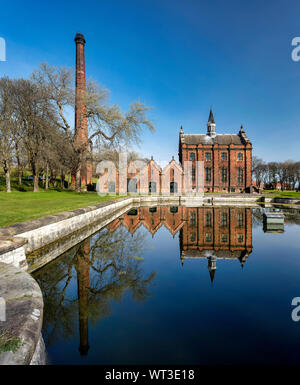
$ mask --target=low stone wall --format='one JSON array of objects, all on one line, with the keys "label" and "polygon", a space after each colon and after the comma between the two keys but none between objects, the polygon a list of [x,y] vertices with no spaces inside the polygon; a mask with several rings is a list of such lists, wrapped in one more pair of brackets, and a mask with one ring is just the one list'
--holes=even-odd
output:
[{"label": "low stone wall", "polygon": [[[70,211],[10,226],[0,229],[0,262],[12,264],[25,270],[28,270],[27,257],[29,255],[30,267],[30,271],[37,269],[54,258],[48,253],[45,259],[38,262],[33,253],[37,250],[41,250],[46,247],[51,248],[51,244],[55,243],[54,249],[55,249],[54,255],[58,256],[69,248],[73,246],[73,240],[76,239],[77,243],[86,238],[103,227],[135,205],[146,204],[154,205],[161,204],[170,204],[179,205],[181,202],[181,196],[175,196],[166,197],[160,196],[137,196],[135,197],[128,197],[114,200],[97,205]],[[69,237],[62,247],[58,247],[58,241],[63,240]],[[80,230],[86,230],[79,234]],[[36,260],[32,264],[32,258]]]},{"label": "low stone wall", "polygon": [[296,198],[280,197],[275,197],[274,199],[273,197],[273,202],[275,203],[292,204],[300,204],[300,200]]},{"label": "low stone wall", "polygon": [[237,196],[205,196],[203,201],[204,205],[211,204],[209,205],[229,206],[227,205],[234,206],[257,206],[258,203],[261,202],[261,196],[260,196],[235,195]]},{"label": "low stone wall", "polygon": [[263,196],[261,197],[261,201],[265,203],[289,205],[300,205],[300,200],[297,198],[281,197]]},{"label": "low stone wall", "polygon": [[21,267],[26,269],[26,256],[24,247],[28,241],[24,238],[18,237],[10,237],[0,236],[0,262],[11,264],[17,267]]},{"label": "low stone wall", "polygon": [[11,265],[0,263],[0,296],[3,300],[1,301],[0,336],[0,365],[16,365],[45,364],[46,358],[44,344],[41,336],[41,332],[43,315],[43,300],[41,291],[36,281],[27,273]]},{"label": "low stone wall", "polygon": [[[124,198],[81,209],[66,212],[10,226],[0,229],[0,262],[7,263],[11,263],[17,267],[22,267],[25,271],[27,268],[26,254],[27,255],[73,233],[106,216],[111,215],[129,206],[132,202],[132,198]],[[14,242],[17,237],[19,242]],[[23,242],[22,246],[19,245]]]}]

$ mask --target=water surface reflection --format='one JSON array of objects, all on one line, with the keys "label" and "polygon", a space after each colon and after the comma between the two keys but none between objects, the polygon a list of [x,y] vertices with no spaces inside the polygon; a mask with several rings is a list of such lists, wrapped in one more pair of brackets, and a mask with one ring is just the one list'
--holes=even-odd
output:
[{"label": "water surface reflection", "polygon": [[[101,363],[105,364],[172,363],[208,364],[213,363],[254,363],[299,362],[298,352],[293,346],[300,342],[297,325],[290,320],[290,297],[300,295],[297,275],[300,271],[299,253],[299,212],[286,211],[286,228],[283,234],[263,233],[262,209],[215,207],[190,208],[159,206],[133,209],[112,222],[104,229],[75,247],[34,274],[43,292],[45,305],[43,333],[50,359],[54,363]],[[283,261],[282,251],[290,250]],[[239,355],[241,350],[245,352],[244,356]]]}]

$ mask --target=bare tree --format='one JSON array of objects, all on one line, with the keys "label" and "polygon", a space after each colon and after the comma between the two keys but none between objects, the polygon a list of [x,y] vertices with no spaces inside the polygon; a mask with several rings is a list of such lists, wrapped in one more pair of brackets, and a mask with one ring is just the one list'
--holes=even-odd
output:
[{"label": "bare tree", "polygon": [[253,156],[252,161],[252,174],[254,179],[255,179],[257,187],[260,188],[264,176],[265,170],[265,164],[262,159],[259,158],[255,156]]},{"label": "bare tree", "polygon": [[41,87],[29,80],[19,79],[14,82],[14,105],[16,117],[19,126],[23,133],[22,140],[28,154],[33,177],[34,192],[39,192],[39,173],[42,157],[46,144],[51,136],[57,120],[56,113],[49,100],[46,88]]},{"label": "bare tree", "polygon": [[297,172],[297,187],[299,192],[300,190],[300,161],[298,161],[299,162],[296,162],[297,167],[296,170],[297,168],[296,174]]},{"label": "bare tree", "polygon": [[12,81],[7,78],[1,78],[0,81],[0,160],[3,166],[4,172],[5,173],[6,189],[7,192],[11,192],[10,168],[13,155],[15,134],[15,130],[13,114],[14,111],[12,101],[12,95],[13,85]]},{"label": "bare tree", "polygon": [[278,163],[278,178],[281,188],[282,192],[286,187],[288,182],[289,174],[289,162],[287,161],[283,162]]},{"label": "bare tree", "polygon": [[298,179],[298,167],[297,162],[291,161],[293,160],[289,160],[285,163],[287,163],[287,176],[288,186],[286,186],[292,190],[296,190],[295,189]]},{"label": "bare tree", "polygon": [[93,146],[96,141],[103,145],[109,143],[110,147],[125,146],[139,142],[140,135],[145,127],[153,131],[154,127],[150,120],[146,119],[146,113],[150,108],[139,102],[132,103],[128,111],[123,113],[117,105],[110,106],[106,104],[108,93],[106,89],[100,87],[92,81],[88,82],[86,93],[82,94],[79,101],[85,107],[80,117],[78,130],[82,129],[82,123],[84,118],[88,119],[89,132],[90,134],[88,138],[80,143],[77,139],[77,133],[68,121],[66,113],[70,107],[75,108],[75,92],[73,84],[73,77],[71,71],[64,68],[52,67],[44,63],[40,67],[40,69],[34,72],[32,76],[34,82],[46,89],[59,117],[58,124],[65,134],[69,144],[73,150],[73,156],[71,159],[70,166],[74,175],[76,175],[76,191],[80,191],[80,171],[86,163],[88,157],[91,157]]},{"label": "bare tree", "polygon": [[276,162],[269,162],[267,166],[269,167],[267,169],[268,175],[269,186],[273,189],[276,189],[276,187],[278,180],[278,163]]}]

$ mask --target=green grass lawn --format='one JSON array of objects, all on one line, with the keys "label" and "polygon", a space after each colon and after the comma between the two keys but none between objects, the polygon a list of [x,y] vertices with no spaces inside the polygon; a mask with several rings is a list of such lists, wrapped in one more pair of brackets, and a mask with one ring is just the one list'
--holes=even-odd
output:
[{"label": "green grass lawn", "polygon": [[0,193],[0,227],[1,227],[54,214],[61,212],[84,207],[114,199],[117,197],[109,196],[101,197],[94,193],[77,193],[69,191],[65,192],[53,192],[41,192],[37,193],[29,192],[13,192],[9,194],[4,192]]},{"label": "green grass lawn", "polygon": [[263,190],[263,194],[268,195],[276,196],[281,197],[299,198],[300,200],[300,192],[292,191],[287,191],[269,190]]},{"label": "green grass lawn", "polygon": [[[300,198],[300,192],[292,191],[288,191],[268,190],[263,190],[262,193],[264,195],[268,195],[274,197],[276,196],[281,197]],[[211,193],[205,193],[205,195],[217,195],[215,196],[221,195],[225,195],[223,196],[230,195],[234,195],[253,196],[257,196],[257,194],[256,193],[250,194],[245,194],[247,193],[242,194],[238,193],[218,192],[215,192]]]}]

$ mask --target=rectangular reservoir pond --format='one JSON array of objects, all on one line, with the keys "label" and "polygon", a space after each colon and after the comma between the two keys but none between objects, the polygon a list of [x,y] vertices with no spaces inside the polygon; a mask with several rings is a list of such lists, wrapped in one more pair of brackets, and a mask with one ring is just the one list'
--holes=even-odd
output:
[{"label": "rectangular reservoir pond", "polygon": [[[44,312],[43,335],[50,364],[267,364],[300,364],[300,323],[292,320],[292,299],[300,296],[300,216],[299,209],[220,207],[189,208],[180,206],[159,206],[132,209],[33,274],[40,286],[44,297]],[[284,224],[279,230],[265,227],[263,221],[264,212],[284,213]]]}]

